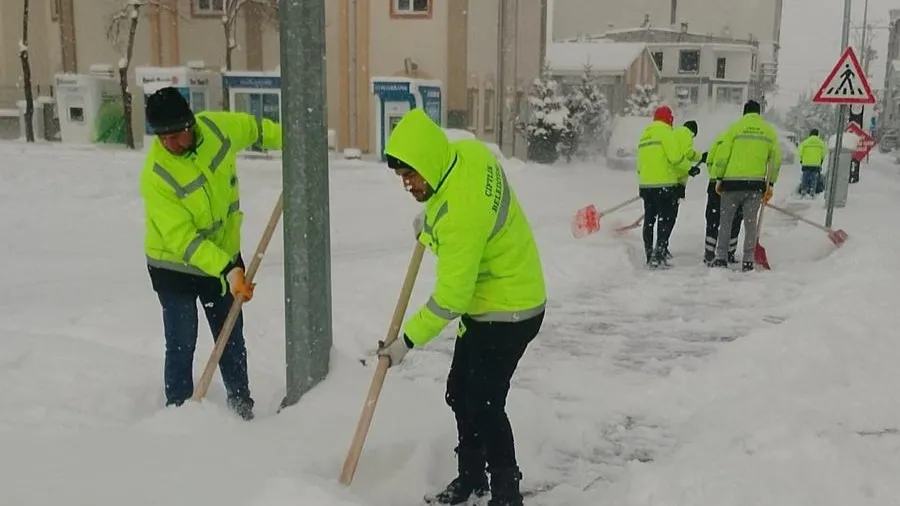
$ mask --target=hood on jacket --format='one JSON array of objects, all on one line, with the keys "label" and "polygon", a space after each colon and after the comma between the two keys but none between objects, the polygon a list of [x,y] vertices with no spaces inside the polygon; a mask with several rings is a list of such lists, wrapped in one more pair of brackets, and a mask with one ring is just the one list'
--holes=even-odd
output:
[{"label": "hood on jacket", "polygon": [[452,156],[449,140],[441,127],[434,122],[420,107],[407,112],[395,127],[386,144],[385,154],[402,162],[420,174],[433,190],[437,191],[439,184],[450,168]]}]

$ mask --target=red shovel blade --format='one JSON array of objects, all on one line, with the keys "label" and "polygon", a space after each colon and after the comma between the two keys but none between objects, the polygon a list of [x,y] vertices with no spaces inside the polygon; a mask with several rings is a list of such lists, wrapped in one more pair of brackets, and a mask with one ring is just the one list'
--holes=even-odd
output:
[{"label": "red shovel blade", "polygon": [[754,260],[755,264],[761,267],[765,270],[770,270],[771,268],[769,264],[766,251],[764,247],[757,241],[754,251]]},{"label": "red shovel blade", "polygon": [[841,230],[833,230],[828,232],[828,236],[834,245],[838,247],[842,246],[844,242],[848,239],[848,235],[845,231]]},{"label": "red shovel blade", "polygon": [[572,233],[575,238],[580,238],[596,232],[600,229],[600,216],[594,204],[592,204],[580,209],[579,209],[573,218],[571,223]]}]

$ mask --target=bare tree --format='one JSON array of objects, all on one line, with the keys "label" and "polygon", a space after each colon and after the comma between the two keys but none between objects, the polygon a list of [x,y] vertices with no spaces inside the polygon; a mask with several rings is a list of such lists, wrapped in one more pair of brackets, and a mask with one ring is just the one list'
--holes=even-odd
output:
[{"label": "bare tree", "polygon": [[34,110],[34,99],[32,85],[32,80],[28,46],[29,5],[29,0],[24,0],[23,19],[23,31],[19,46],[19,58],[21,62],[23,74],[23,82],[26,105],[24,116],[25,126],[26,141],[31,143],[35,142],[35,138],[33,122]]},{"label": "bare tree", "polygon": [[133,102],[128,83],[128,76],[132,61],[135,41],[141,10],[148,5],[159,5],[157,0],[124,0],[124,5],[117,11],[113,13],[107,26],[107,38],[119,51],[122,56],[118,63],[118,75],[123,104],[126,138],[126,146],[131,149],[135,149],[135,138],[133,126]]},{"label": "bare tree", "polygon": [[[225,38],[225,70],[229,71],[233,69],[233,52],[238,46],[236,38],[236,31],[237,19],[239,15],[247,6],[251,5],[258,8],[263,15],[265,21],[271,23],[277,21],[278,3],[276,0],[224,0],[224,7],[222,19],[223,30]],[[224,99],[224,104],[226,109],[229,107],[227,93]]]}]

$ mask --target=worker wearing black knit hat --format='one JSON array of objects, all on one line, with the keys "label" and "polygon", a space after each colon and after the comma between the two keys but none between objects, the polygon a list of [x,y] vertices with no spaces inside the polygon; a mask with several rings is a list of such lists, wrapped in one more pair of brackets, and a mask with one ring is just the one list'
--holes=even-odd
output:
[{"label": "worker wearing black knit hat", "polygon": [[[240,249],[240,230],[243,219],[240,204],[236,157],[239,152],[255,144],[271,149],[281,149],[282,131],[279,124],[244,113],[219,111],[193,112],[178,89],[165,87],[147,97],[146,118],[150,130],[155,136],[149,147],[140,182],[146,217],[145,253],[152,286],[161,304],[166,344],[164,382],[167,405],[180,405],[193,395],[192,365],[198,326],[197,303],[199,297],[214,337],[218,337],[234,299],[252,300],[254,286],[246,281]],[[219,363],[227,394],[229,407],[246,420],[253,419],[253,401],[250,395],[242,319],[239,315]]]}]

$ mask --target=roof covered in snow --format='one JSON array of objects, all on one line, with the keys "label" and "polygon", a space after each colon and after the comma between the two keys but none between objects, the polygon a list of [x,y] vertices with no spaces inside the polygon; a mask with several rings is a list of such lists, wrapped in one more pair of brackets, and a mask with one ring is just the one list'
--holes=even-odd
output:
[{"label": "roof covered in snow", "polygon": [[605,40],[598,40],[591,42],[557,42],[550,44],[547,50],[547,62],[551,71],[563,72],[582,71],[586,65],[590,65],[592,71],[600,73],[624,73],[647,49],[647,43],[632,43],[616,42]]}]

